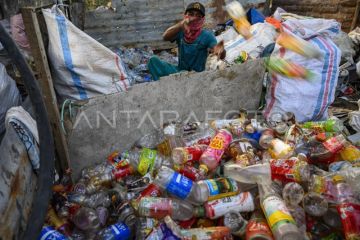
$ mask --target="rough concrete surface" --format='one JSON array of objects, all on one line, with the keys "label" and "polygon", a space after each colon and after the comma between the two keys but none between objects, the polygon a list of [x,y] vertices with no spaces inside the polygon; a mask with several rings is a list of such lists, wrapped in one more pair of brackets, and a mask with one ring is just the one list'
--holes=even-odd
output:
[{"label": "rough concrete surface", "polygon": [[136,85],[129,92],[102,96],[91,99],[78,110],[76,117],[72,119],[73,129],[68,129],[68,140],[72,170],[76,180],[81,169],[103,161],[113,151],[117,150],[122,151],[127,149],[139,138],[165,122],[170,121],[179,116],[182,120],[199,121],[221,118],[243,108],[250,110],[256,110],[259,103],[263,77],[265,70],[262,60],[254,60],[241,65],[236,65],[221,71],[208,71],[200,73],[182,73],[162,78],[160,81]]},{"label": "rough concrete surface", "polygon": [[34,174],[24,145],[13,128],[9,127],[6,132],[0,146],[0,217],[0,239],[27,239],[21,235],[23,235],[27,225],[33,201],[33,195],[35,191],[37,179],[36,175]]}]

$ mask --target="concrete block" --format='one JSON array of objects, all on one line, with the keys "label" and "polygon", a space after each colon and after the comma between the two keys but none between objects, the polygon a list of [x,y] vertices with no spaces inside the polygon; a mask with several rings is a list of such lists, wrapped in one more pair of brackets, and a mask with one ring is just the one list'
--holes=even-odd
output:
[{"label": "concrete block", "polygon": [[73,125],[69,131],[68,139],[71,163],[75,180],[81,171],[84,167],[105,161],[106,157],[114,150],[122,151],[130,148],[135,141],[143,135],[167,122],[178,118],[191,121],[202,121],[225,117],[242,108],[253,110],[257,109],[260,99],[263,77],[265,70],[263,60],[255,60],[239,65],[235,65],[221,71],[207,71],[200,73],[190,73],[186,72],[162,78],[160,81],[136,85],[129,92],[102,96],[91,99],[80,108],[72,121]]}]

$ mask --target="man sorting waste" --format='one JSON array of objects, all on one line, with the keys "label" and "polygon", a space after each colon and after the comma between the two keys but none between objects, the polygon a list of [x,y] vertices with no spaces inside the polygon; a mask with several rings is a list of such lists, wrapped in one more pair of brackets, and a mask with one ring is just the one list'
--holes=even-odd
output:
[{"label": "man sorting waste", "polygon": [[226,54],[224,49],[223,42],[218,43],[213,33],[210,31],[202,29],[205,21],[205,8],[199,1],[188,5],[185,11],[183,20],[166,30],[163,35],[163,39],[166,41],[176,42],[178,46],[178,66],[176,66],[160,60],[159,58],[155,56],[150,59],[148,63],[148,68],[152,76],[153,80],[157,80],[161,77],[182,71],[193,71],[200,72],[205,70],[205,66],[209,53],[216,54],[220,59],[224,59]]}]

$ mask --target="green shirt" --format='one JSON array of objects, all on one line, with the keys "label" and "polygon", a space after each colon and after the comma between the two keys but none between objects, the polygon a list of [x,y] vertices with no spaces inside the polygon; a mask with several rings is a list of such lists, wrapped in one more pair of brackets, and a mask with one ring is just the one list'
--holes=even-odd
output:
[{"label": "green shirt", "polygon": [[179,70],[194,71],[200,72],[205,70],[205,66],[208,55],[208,49],[213,47],[218,43],[213,33],[207,30],[202,30],[202,31],[196,40],[192,43],[186,43],[184,39],[184,35],[183,31],[180,31],[174,41],[176,41],[178,45],[178,57],[179,61],[178,66]]}]

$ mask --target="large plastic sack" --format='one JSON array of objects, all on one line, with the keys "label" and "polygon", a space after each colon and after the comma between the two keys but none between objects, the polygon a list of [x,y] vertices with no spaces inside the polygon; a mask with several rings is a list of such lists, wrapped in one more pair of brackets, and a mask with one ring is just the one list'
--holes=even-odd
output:
[{"label": "large plastic sack", "polygon": [[333,102],[339,74],[339,66],[341,55],[340,49],[336,46],[332,40],[340,33],[340,24],[334,20],[316,19],[289,19],[283,23],[284,31],[290,34],[294,34],[306,40],[323,53],[321,59],[309,59],[289,50],[282,48],[276,44],[274,51],[271,56],[283,58],[290,61],[298,64],[308,69],[313,73],[313,77],[309,80],[295,79],[273,74],[268,89],[266,99],[267,104],[264,113],[265,117],[268,118],[274,113],[293,112],[298,122],[314,120],[322,120],[328,117],[327,108]]},{"label": "large plastic sack", "polygon": [[14,106],[18,106],[21,102],[21,98],[17,87],[15,82],[7,73],[4,65],[0,63],[0,135],[4,132],[5,128],[5,119],[6,113],[10,108]]},{"label": "large plastic sack", "polygon": [[259,58],[261,53],[262,53],[266,46],[270,44],[275,42],[276,31],[270,24],[266,23],[258,23],[251,26],[250,31],[253,36],[247,40],[239,34],[238,34],[234,28],[230,28],[216,38],[218,42],[224,39],[226,54],[225,60],[230,63],[233,63],[235,59],[239,57],[241,51],[244,51],[248,53],[250,57],[254,59]]},{"label": "large plastic sack", "polygon": [[42,10],[46,23],[49,36],[49,42],[48,55],[52,67],[54,84],[60,103],[67,99],[82,100],[104,94],[108,94],[125,91],[129,88],[129,82],[123,64],[119,56],[95,40],[72,24],[56,6],[51,9],[44,9]]}]

